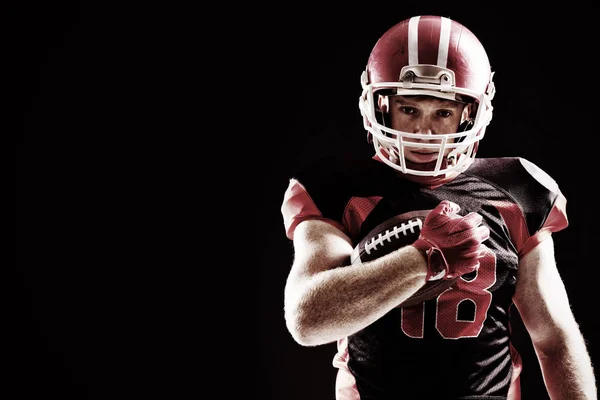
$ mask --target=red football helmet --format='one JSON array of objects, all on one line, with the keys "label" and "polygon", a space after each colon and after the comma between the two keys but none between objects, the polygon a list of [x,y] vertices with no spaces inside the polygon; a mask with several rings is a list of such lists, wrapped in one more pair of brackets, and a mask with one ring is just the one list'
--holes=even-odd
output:
[{"label": "red football helmet", "polygon": [[[491,102],[495,92],[489,60],[484,47],[473,33],[460,23],[441,16],[415,16],[397,24],[384,33],[372,49],[366,68],[361,77],[362,92],[359,101],[359,107],[369,139],[373,142],[376,153],[382,161],[405,174],[415,177],[435,177],[442,179],[455,176],[470,166],[476,154],[478,143],[483,137],[487,126],[491,120],[493,108]],[[461,124],[456,133],[432,135],[404,132],[386,127],[385,118],[386,108],[378,106],[388,101],[387,97],[395,95],[427,95],[471,104],[471,114],[466,128]],[[405,147],[416,147],[415,139],[427,140],[427,144],[419,143],[420,147],[432,148],[438,154],[437,161],[426,167],[412,163],[404,157]]]}]

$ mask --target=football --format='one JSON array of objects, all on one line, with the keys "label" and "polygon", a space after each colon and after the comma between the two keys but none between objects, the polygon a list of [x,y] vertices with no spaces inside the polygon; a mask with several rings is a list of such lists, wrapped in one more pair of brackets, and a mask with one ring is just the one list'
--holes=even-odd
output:
[{"label": "football", "polygon": [[[351,256],[351,264],[359,264],[376,259],[390,253],[395,250],[415,242],[418,238],[425,219],[431,210],[417,210],[395,216],[383,222],[370,231],[355,247]],[[398,307],[408,307],[418,304],[436,297],[450,287],[455,282],[456,278],[446,280],[442,279],[433,281],[428,281],[414,294],[399,305]]]}]

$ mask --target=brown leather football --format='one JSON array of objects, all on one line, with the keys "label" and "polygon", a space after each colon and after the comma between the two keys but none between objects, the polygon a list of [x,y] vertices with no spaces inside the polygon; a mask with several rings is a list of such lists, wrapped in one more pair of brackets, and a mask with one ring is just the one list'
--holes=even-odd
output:
[{"label": "brown leather football", "polygon": [[[370,231],[355,247],[351,257],[351,264],[359,264],[376,259],[393,251],[410,244],[414,243],[418,238],[425,219],[428,214],[431,210],[417,210],[395,216],[383,222]],[[408,307],[435,298],[451,286],[455,282],[457,278],[452,279],[441,279],[427,282],[414,294],[399,305],[398,307]]]}]

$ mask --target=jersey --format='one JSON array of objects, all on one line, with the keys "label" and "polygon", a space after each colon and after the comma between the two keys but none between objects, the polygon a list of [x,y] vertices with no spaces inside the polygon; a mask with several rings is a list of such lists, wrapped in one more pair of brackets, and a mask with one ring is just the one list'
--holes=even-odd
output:
[{"label": "jersey", "polygon": [[491,235],[484,243],[490,250],[481,260],[479,269],[458,279],[454,285],[435,298],[414,306],[394,309],[370,325],[352,335],[338,340],[333,364],[337,369],[336,400],[413,399],[409,390],[417,390],[418,398],[455,399],[519,399],[520,393],[518,377],[522,367],[519,353],[511,340],[510,315],[520,259],[551,234],[567,227],[566,201],[557,184],[549,175],[532,163],[520,157],[477,158],[467,170],[451,181],[435,187],[427,187],[404,178],[399,173],[375,158],[351,161],[329,160],[298,172],[291,178],[281,207],[287,237],[292,241],[295,227],[302,221],[316,218],[329,222],[347,234],[355,244],[375,226],[393,216],[415,210],[432,209],[443,200],[449,200],[461,206],[460,214],[479,212]]}]

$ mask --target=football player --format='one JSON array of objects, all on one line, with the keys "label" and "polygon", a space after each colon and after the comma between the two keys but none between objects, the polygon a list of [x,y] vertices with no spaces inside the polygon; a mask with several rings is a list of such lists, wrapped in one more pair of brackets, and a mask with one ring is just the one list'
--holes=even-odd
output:
[{"label": "football player", "polygon": [[[358,102],[367,135],[375,150],[372,157],[365,160],[328,160],[292,175],[281,208],[286,234],[293,241],[294,258],[285,289],[285,320],[292,337],[304,347],[336,342],[338,351],[332,362],[337,369],[336,400],[385,399],[519,399],[522,362],[511,336],[511,310],[516,307],[532,340],[549,396],[553,399],[596,399],[596,383],[589,355],[556,265],[552,234],[567,227],[566,200],[555,180],[531,162],[519,157],[477,158],[475,154],[493,115],[494,77],[486,51],[476,36],[462,24],[442,16],[412,16],[390,28],[374,45],[361,79],[362,91]],[[372,261],[352,266],[349,260],[354,247],[373,227],[401,213],[429,209],[418,240]],[[460,276],[452,286],[430,300],[408,307],[396,307],[431,279],[445,279]],[[413,396],[407,388],[417,388]]]}]

